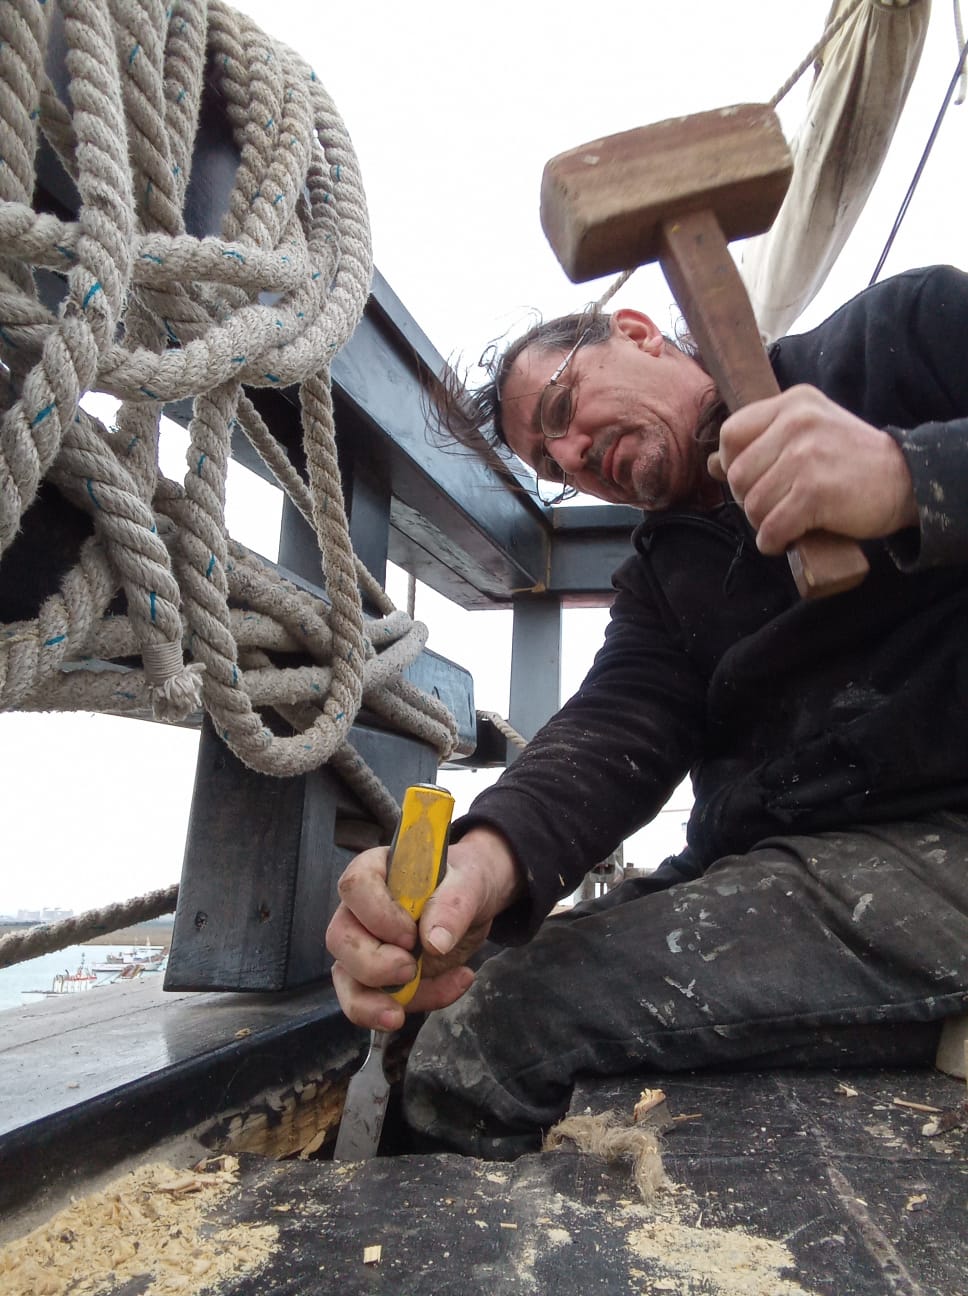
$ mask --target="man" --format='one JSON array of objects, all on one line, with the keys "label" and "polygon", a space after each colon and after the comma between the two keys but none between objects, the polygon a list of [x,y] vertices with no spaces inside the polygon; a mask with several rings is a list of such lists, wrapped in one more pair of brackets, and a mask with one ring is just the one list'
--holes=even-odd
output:
[{"label": "man", "polygon": [[[709,465],[704,430],[716,422],[716,393],[698,358],[668,343],[649,318],[634,311],[535,330],[503,357],[492,385],[474,398],[474,416],[539,474],[603,498],[646,508],[633,555],[614,576],[617,593],[605,642],[581,688],[455,827],[447,877],[420,920],[421,943],[436,956],[412,1009],[431,1010],[408,1063],[404,1108],[413,1127],[436,1144],[483,1156],[512,1156],[537,1145],[541,1131],[566,1110],[575,1075],[722,1066],[909,1064],[931,1060],[944,1017],[968,1012],[968,735],[968,277],[948,267],[907,273],[861,294],[812,333],[779,341],[770,351],[782,394],[725,418]],[[347,868],[328,938],[341,1005],[359,1025],[395,1029],[404,1013],[379,987],[410,979],[416,930],[384,889],[386,851],[363,853]],[[688,770],[696,793],[686,849],[657,870],[563,916],[542,921],[593,862],[654,816]],[[822,601],[799,600],[783,550],[815,527],[861,540],[872,567],[860,588]],[[486,935],[511,947],[485,962],[476,978],[463,962]]]}]

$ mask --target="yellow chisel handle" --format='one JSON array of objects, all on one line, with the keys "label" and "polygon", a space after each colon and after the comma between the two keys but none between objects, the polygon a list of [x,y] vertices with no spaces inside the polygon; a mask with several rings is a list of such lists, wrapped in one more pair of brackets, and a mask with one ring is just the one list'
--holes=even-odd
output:
[{"label": "yellow chisel handle", "polygon": [[[441,882],[444,872],[450,823],[455,799],[443,788],[430,784],[419,784],[408,787],[403,798],[401,816],[390,850],[387,883],[391,896],[418,922],[426,902]],[[393,998],[403,1006],[411,1001],[419,985],[422,967],[422,952],[418,944],[415,954],[417,961],[417,972],[413,979],[402,987],[386,987]]]}]

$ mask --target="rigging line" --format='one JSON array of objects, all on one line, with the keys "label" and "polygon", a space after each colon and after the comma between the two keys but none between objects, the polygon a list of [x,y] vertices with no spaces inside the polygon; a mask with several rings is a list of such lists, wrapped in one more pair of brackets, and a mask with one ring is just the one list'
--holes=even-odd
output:
[{"label": "rigging line", "polygon": [[[810,49],[793,72],[768,102],[769,107],[775,109],[778,104],[799,80],[802,75],[814,62],[832,38],[859,8],[867,0],[854,0],[839,17],[828,23],[819,39]],[[592,305],[591,309],[597,314],[628,280],[637,267],[632,267],[621,272]]]},{"label": "rigging line", "polygon": [[891,249],[925,167],[956,87],[960,79],[968,50],[968,40],[961,47],[957,64],[934,124],[909,187],[902,202],[887,240],[868,285],[872,286],[877,280]]},{"label": "rigging line", "polygon": [[799,80],[805,71],[811,66],[830,40],[860,7],[866,0],[854,0],[853,4],[849,5],[840,16],[828,24],[819,39],[803,58],[797,67],[769,101],[769,107],[775,108],[778,104]]}]

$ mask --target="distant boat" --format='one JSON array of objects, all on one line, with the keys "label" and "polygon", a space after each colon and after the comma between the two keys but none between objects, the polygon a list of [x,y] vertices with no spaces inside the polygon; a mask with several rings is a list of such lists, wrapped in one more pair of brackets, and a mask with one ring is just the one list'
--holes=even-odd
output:
[{"label": "distant boat", "polygon": [[77,970],[72,973],[68,970],[54,976],[49,990],[25,990],[24,994],[39,994],[49,997],[88,991],[97,981],[97,976],[93,968],[86,966],[83,954]]},{"label": "distant boat", "polygon": [[163,952],[158,958],[146,963],[136,961],[113,965],[109,970],[102,965],[97,970],[103,973],[107,971],[112,974],[107,980],[98,980],[98,985],[112,985],[122,981],[131,981],[147,973],[153,973],[165,970],[167,963],[167,952]]},{"label": "distant boat", "polygon": [[93,965],[93,972],[98,973],[118,973],[129,967],[140,966],[147,970],[156,969],[166,955],[165,947],[146,945],[139,947],[132,947],[119,953],[107,955],[103,961]]}]

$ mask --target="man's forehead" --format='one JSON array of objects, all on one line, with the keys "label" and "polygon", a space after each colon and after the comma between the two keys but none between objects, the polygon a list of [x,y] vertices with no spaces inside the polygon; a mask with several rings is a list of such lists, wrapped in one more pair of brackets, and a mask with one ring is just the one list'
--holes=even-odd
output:
[{"label": "man's forehead", "polygon": [[[573,347],[566,345],[548,348],[534,342],[521,351],[508,368],[502,388],[502,403],[505,396],[515,401],[539,394],[549,381]],[[568,364],[568,374],[573,374],[585,364],[585,347],[580,347],[571,357]]]},{"label": "man's forehead", "polygon": [[539,397],[556,364],[554,352],[541,352],[538,348],[530,347],[518,355],[507,370],[500,394],[501,419],[505,438],[513,450],[528,463],[531,459],[536,438],[540,438],[540,428],[538,424]]},{"label": "man's forehead", "polygon": [[514,379],[516,384],[539,378],[543,372],[548,371],[544,378],[549,377],[565,352],[565,348],[549,349],[533,343],[521,350],[508,369],[508,380]]},{"label": "man's forehead", "polygon": [[516,403],[540,391],[552,374],[557,362],[556,353],[552,351],[543,351],[531,345],[520,353],[509,366],[502,387],[502,402],[509,400]]},{"label": "man's forehead", "polygon": [[538,414],[538,402],[540,395],[560,361],[559,353],[532,345],[528,347],[517,356],[509,368],[501,393],[501,406],[506,428],[510,417],[514,420],[515,424],[532,432],[540,431],[537,424]]}]

